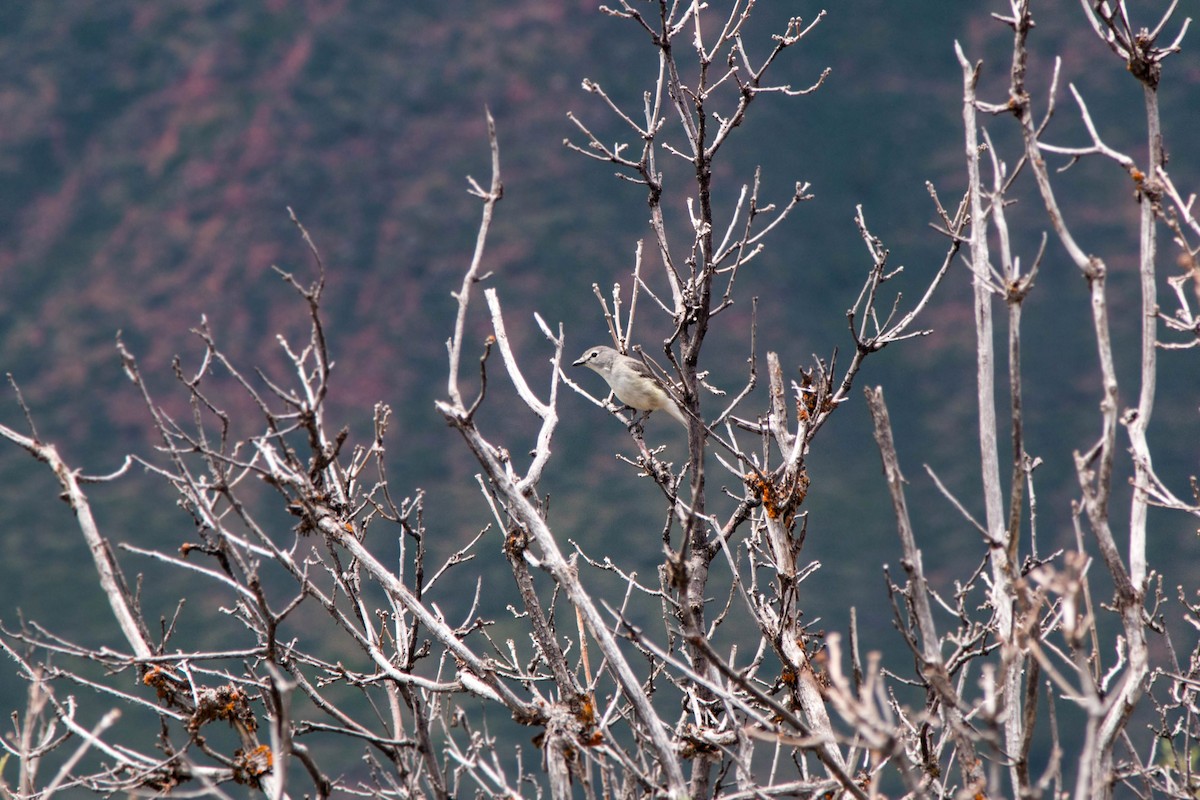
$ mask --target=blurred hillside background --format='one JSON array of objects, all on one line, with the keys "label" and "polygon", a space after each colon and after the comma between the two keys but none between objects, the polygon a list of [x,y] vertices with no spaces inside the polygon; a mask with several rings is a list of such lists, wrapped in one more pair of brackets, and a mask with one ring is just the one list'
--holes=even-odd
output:
[{"label": "blurred hillside background", "polygon": [[[283,369],[275,334],[295,342],[306,335],[305,309],[270,266],[312,279],[312,261],[286,210],[292,207],[322,252],[329,274],[324,311],[338,376],[327,419],[350,427],[350,443],[369,440],[372,407],[381,400],[396,409],[390,439],[393,495],[427,490],[429,532],[441,556],[461,547],[488,522],[470,455],[432,407],[445,387],[445,348],[455,309],[450,297],[470,259],[479,214],[465,177],[488,178],[484,106],[496,116],[505,192],[484,258],[524,365],[545,388],[551,351],[532,320],[534,312],[565,328],[569,358],[606,335],[592,285],[628,284],[637,240],[648,236],[643,193],[562,145],[579,138],[566,113],[573,112],[606,141],[629,139],[614,116],[580,86],[591,78],[633,114],[655,78],[655,55],[636,26],[601,14],[593,1],[396,3],[377,0],[149,3],[0,4],[0,368],[18,380],[42,436],[88,473],[109,473],[128,452],[151,453],[156,440],[139,396],[122,374],[114,343],[119,330],[159,400],[174,415],[189,413],[172,375],[173,356],[193,370],[202,348],[190,331],[206,315],[218,341],[246,368]],[[915,301],[945,251],[924,182],[952,209],[965,187],[960,74],[952,43],[984,62],[981,98],[1004,101],[1011,36],[983,4],[841,0],[805,41],[784,54],[773,77],[801,88],[832,68],[822,89],[803,98],[765,97],[754,105],[719,174],[723,212],[761,164],[764,200],[783,203],[802,180],[814,195],[768,241],[768,250],[741,273],[738,307],[720,318],[703,362],[717,385],[736,390],[744,379],[751,296],[758,296],[758,355],[777,350],[790,378],[813,357],[852,349],[844,318],[871,263],[852,219],[857,204],[906,274],[889,285]],[[978,535],[936,491],[921,466],[927,462],[980,518],[970,276],[957,265],[922,320],[934,333],[869,358],[860,385],[884,385],[911,491],[909,501],[931,581],[979,553]],[[821,435],[810,463],[809,532],[802,558],[823,564],[806,583],[808,619],[844,630],[850,605],[858,606],[865,649],[894,644],[881,567],[900,553],[866,413],[859,392]],[[1028,450],[1047,461],[1037,474],[1041,552],[1074,543],[1069,506],[1077,491],[1069,454],[1095,440],[1099,394],[1085,285],[1053,239],[1025,313]],[[14,447],[0,447],[0,620],[11,629],[24,617],[90,643],[111,642],[113,630],[83,542],[47,470]],[[556,528],[595,554],[621,553],[627,567],[651,576],[661,560],[659,497],[612,454],[633,448],[618,422],[566,391],[547,488]],[[1062,56],[1062,92],[1050,140],[1065,145],[1087,141],[1064,85],[1076,82],[1109,145],[1145,161],[1141,88],[1090,29],[1076,3],[1036,5],[1030,84],[1040,114],[1054,56]],[[1089,160],[1060,176],[1059,192],[1078,239],[1108,262],[1118,358],[1126,392],[1137,391],[1137,208],[1128,179],[1111,163]],[[1200,365],[1195,351],[1162,353],[1158,409],[1150,433],[1158,471],[1185,497],[1187,476],[1200,472]],[[102,527],[110,538],[170,550],[191,539],[191,523],[155,478],[136,469],[119,481],[90,488]],[[1168,62],[1161,91],[1166,145],[1175,182],[1189,191],[1200,187],[1200,47],[1194,34]],[[1152,516],[1151,567],[1166,571],[1166,584],[1195,587],[1200,561],[1194,526],[1177,516]],[[535,422],[493,381],[482,427],[519,448]],[[762,2],[745,43],[761,57],[789,16],[816,17],[819,3]],[[1022,259],[1032,259],[1046,222],[1036,200],[1013,209]],[[498,536],[482,544],[489,593],[502,603],[512,591]],[[157,579],[145,579],[145,603],[168,617],[187,583]],[[645,302],[636,338],[654,355],[669,328]],[[682,459],[685,440],[669,421],[651,419],[647,436]],[[0,710],[23,705],[23,685],[0,676]],[[1000,144],[1013,144],[1011,118],[984,120]],[[0,420],[23,429],[21,410],[5,391]],[[221,602],[194,596],[184,614],[201,620]],[[666,206],[676,230],[687,220],[682,201]],[[1174,274],[1174,256],[1164,236],[1161,275]],[[490,328],[478,308],[471,321],[480,344]],[[125,557],[129,576],[157,568]],[[450,612],[468,597],[439,599]]]}]

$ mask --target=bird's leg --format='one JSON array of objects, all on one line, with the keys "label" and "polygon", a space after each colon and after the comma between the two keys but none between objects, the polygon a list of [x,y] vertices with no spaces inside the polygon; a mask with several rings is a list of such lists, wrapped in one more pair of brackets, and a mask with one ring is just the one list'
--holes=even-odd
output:
[{"label": "bird's leg", "polygon": [[647,411],[643,412],[639,412],[629,406],[625,406],[635,413],[627,425],[627,430],[632,433],[636,433],[638,439],[640,440],[644,432],[644,423],[648,418],[651,412]]}]

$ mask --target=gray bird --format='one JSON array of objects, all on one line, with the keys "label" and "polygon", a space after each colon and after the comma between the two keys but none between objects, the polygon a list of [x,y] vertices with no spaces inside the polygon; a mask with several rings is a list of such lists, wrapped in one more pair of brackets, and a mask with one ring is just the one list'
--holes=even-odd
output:
[{"label": "gray bird", "polygon": [[621,354],[613,348],[606,346],[597,346],[588,349],[579,359],[573,362],[574,366],[586,366],[603,376],[618,400],[635,410],[649,412],[662,409],[684,426],[688,425],[687,417],[643,362],[635,358]]}]

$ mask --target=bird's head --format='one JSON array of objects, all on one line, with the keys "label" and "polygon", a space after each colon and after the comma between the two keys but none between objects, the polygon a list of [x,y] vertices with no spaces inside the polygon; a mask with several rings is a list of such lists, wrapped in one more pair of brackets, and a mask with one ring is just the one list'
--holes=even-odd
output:
[{"label": "bird's head", "polygon": [[580,358],[573,362],[573,366],[587,366],[599,372],[610,366],[618,355],[617,351],[610,347],[604,346],[595,346],[585,351]]}]

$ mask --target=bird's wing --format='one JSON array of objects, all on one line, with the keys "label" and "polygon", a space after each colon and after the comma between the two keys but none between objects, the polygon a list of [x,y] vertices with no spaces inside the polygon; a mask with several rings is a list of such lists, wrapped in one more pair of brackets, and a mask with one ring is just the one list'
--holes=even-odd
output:
[{"label": "bird's wing", "polygon": [[659,385],[669,385],[671,389],[681,393],[680,384],[676,381],[668,381],[654,372],[642,361],[638,358],[631,356],[626,356],[625,359],[629,367],[637,376],[649,378]]},{"label": "bird's wing", "polygon": [[637,358],[631,357],[626,357],[629,368],[640,377],[648,377],[658,382],[658,379],[647,366],[647,365]]}]

